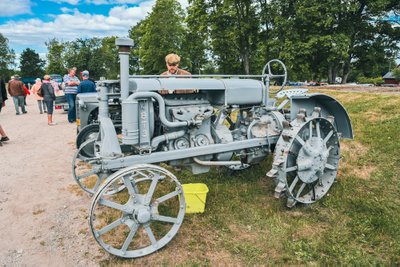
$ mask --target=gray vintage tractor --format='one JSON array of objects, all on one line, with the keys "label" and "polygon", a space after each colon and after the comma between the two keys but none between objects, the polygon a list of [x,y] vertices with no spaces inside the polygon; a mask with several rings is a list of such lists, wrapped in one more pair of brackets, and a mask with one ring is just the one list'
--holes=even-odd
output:
[{"label": "gray vintage tractor", "polygon": [[[129,50],[133,43],[131,39],[117,39],[116,43],[119,48],[121,68],[120,81],[99,81],[99,134],[93,139],[89,139],[82,143],[74,156],[72,167],[74,178],[85,191],[94,194],[89,213],[89,224],[94,237],[98,244],[111,254],[127,258],[141,257],[159,250],[172,240],[182,224],[185,212],[185,199],[183,189],[177,178],[160,163],[190,168],[194,174],[205,173],[213,166],[225,166],[235,170],[240,170],[264,160],[270,153],[274,153],[272,166],[266,175],[276,181],[275,197],[287,197],[287,206],[292,207],[297,203],[311,204],[326,195],[336,178],[340,156],[339,138],[353,138],[352,127],[347,112],[340,103],[328,95],[316,93],[310,94],[304,89],[280,90],[270,97],[270,80],[275,78],[286,79],[286,67],[278,60],[268,61],[261,75],[245,76],[223,75],[215,76],[193,75],[189,77],[179,76],[129,76]],[[119,135],[110,114],[110,99],[115,99],[115,84],[120,88],[121,128]],[[282,74],[274,74],[272,70],[272,64],[281,65]],[[88,148],[93,156],[86,157],[80,152]],[[174,94],[174,90],[186,90],[192,93]],[[171,94],[159,94],[167,89]]]}]

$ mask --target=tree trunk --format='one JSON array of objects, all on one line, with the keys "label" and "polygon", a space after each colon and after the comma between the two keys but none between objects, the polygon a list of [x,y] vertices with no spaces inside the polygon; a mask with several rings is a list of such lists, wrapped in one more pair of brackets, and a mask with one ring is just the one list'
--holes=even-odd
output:
[{"label": "tree trunk", "polygon": [[243,55],[242,53],[243,66],[245,74],[245,75],[249,75],[250,71],[250,68],[249,55],[248,51],[244,51]]},{"label": "tree trunk", "polygon": [[350,72],[350,59],[348,60],[344,63],[343,70],[342,84],[348,83],[347,82],[348,76]]}]

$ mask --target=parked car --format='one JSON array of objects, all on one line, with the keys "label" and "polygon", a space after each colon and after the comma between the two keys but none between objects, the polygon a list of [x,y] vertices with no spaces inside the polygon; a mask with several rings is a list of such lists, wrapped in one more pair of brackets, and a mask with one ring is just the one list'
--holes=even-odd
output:
[{"label": "parked car", "polygon": [[51,80],[55,81],[60,84],[63,82],[62,76],[58,74],[50,74]]}]

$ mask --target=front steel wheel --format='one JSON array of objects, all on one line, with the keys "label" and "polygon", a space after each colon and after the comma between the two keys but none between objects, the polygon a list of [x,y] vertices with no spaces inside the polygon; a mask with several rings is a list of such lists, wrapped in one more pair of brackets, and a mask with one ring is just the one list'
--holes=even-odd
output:
[{"label": "front steel wheel", "polygon": [[[181,185],[175,176],[165,169],[154,165],[144,164],[125,168],[111,175],[101,186],[94,196],[90,209],[89,222],[93,236],[100,246],[108,252],[119,257],[130,258],[141,257],[152,253],[160,249],[170,242],[177,233],[183,221],[185,210],[185,201]],[[116,184],[124,184],[123,190],[112,195],[108,193]]]}]

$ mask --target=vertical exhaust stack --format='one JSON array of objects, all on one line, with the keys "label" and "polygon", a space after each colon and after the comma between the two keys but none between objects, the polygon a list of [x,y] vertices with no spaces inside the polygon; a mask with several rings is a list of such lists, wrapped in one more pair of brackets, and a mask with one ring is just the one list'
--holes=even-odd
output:
[{"label": "vertical exhaust stack", "polygon": [[121,95],[121,99],[122,101],[128,98],[129,94],[129,59],[130,49],[133,45],[133,40],[129,38],[117,38],[115,43],[118,47],[120,63],[120,77]]}]

